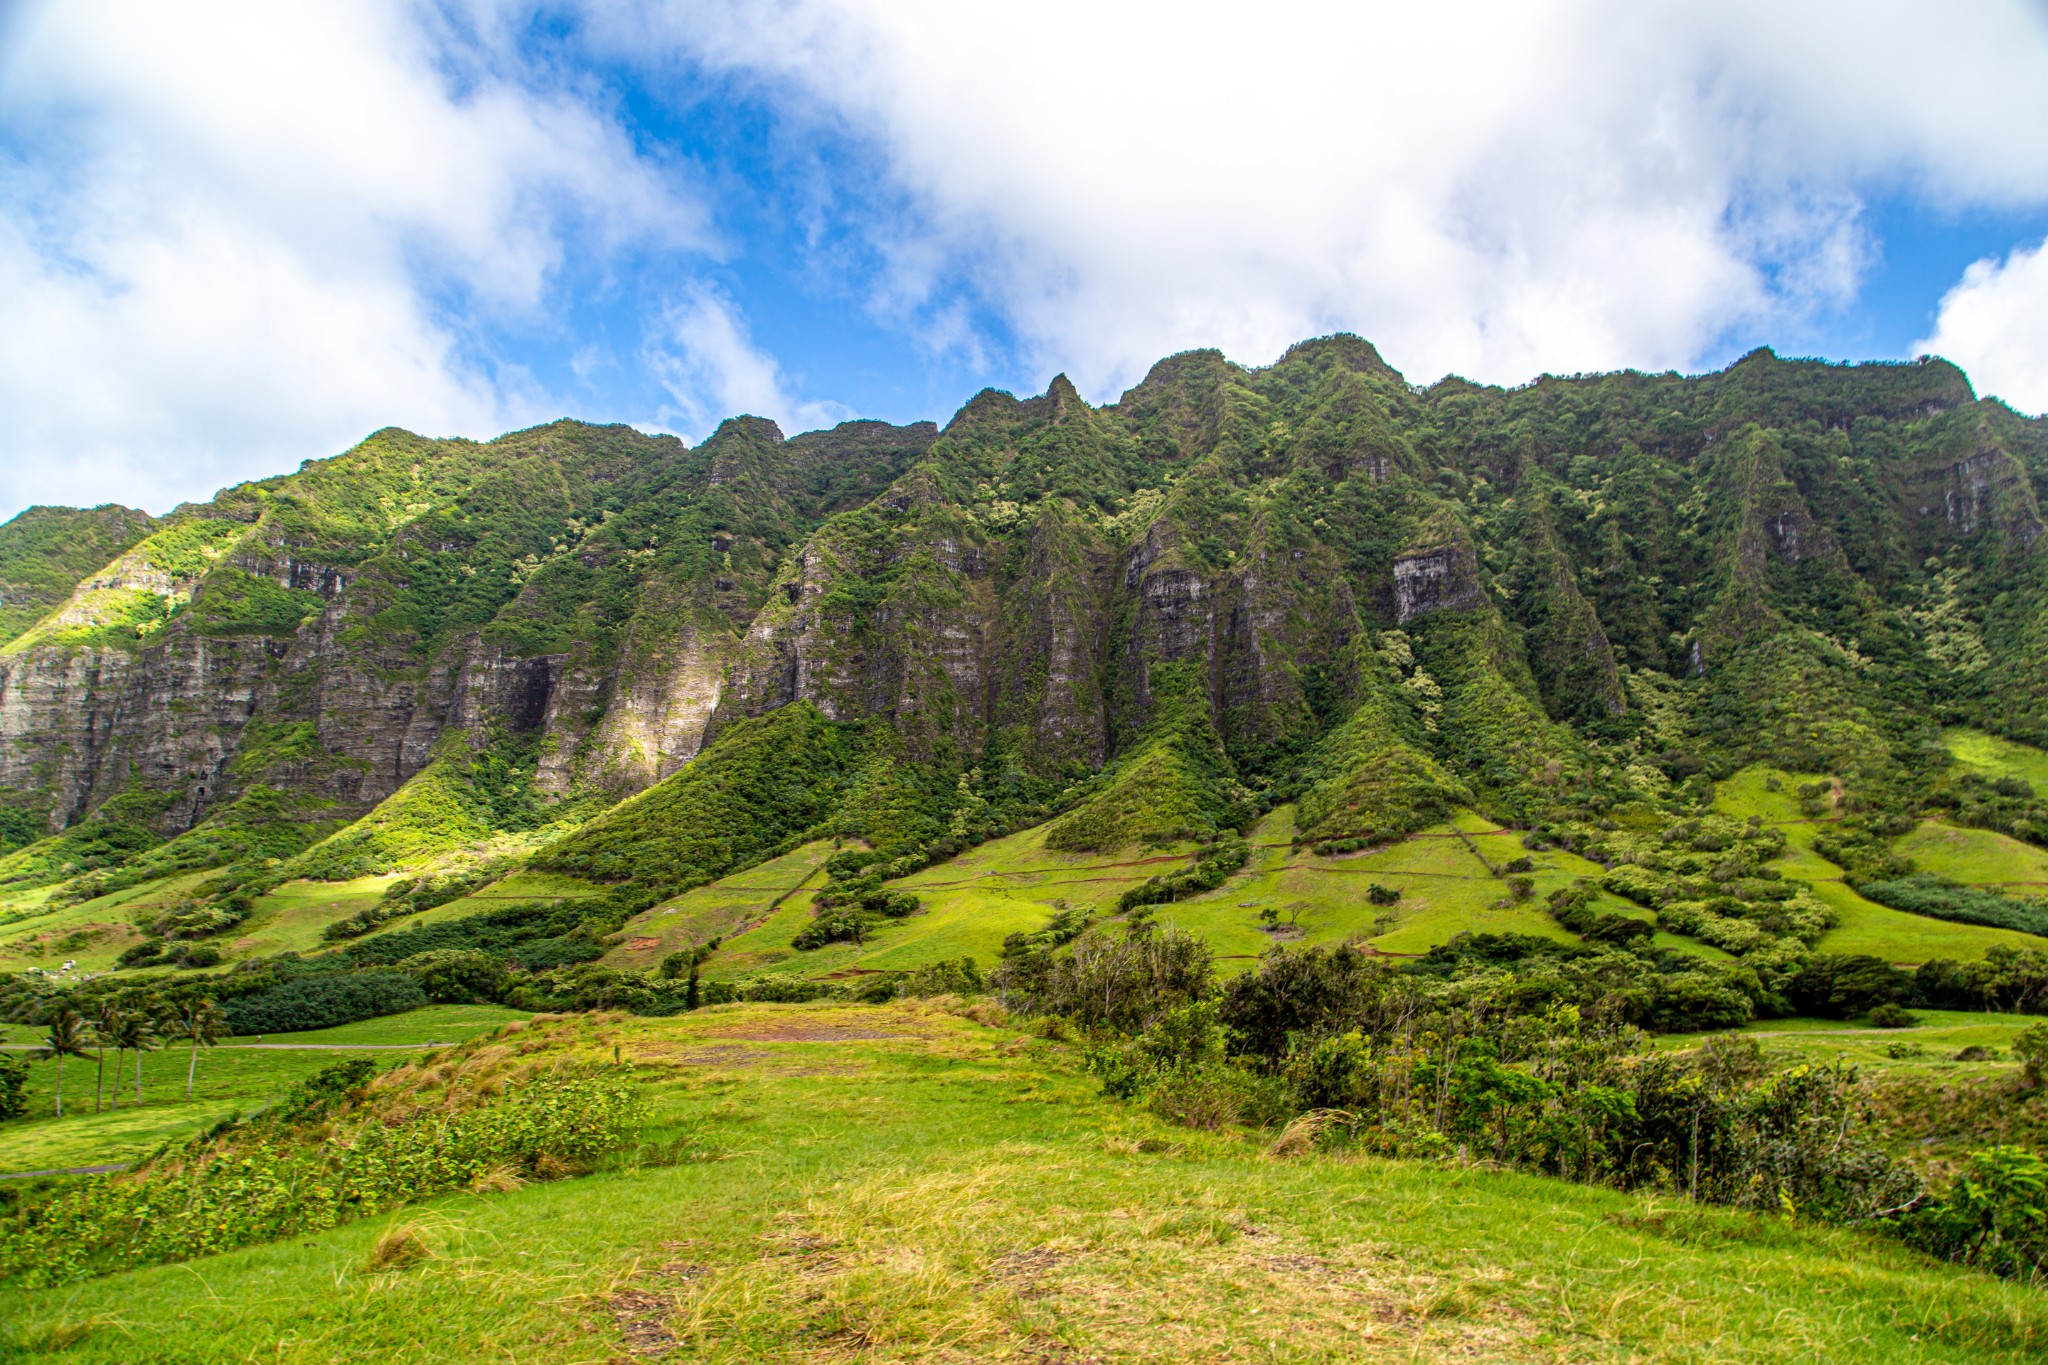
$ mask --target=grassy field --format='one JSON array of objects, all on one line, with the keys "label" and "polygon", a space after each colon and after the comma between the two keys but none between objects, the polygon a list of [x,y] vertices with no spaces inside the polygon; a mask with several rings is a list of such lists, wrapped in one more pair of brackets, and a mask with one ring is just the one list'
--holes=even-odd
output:
[{"label": "grassy field", "polygon": [[[766,921],[778,906],[802,888],[823,885],[822,864],[837,850],[833,841],[819,840],[727,878],[693,890],[654,907],[628,922],[621,941],[603,960],[610,965],[640,969],[650,967],[668,953],[716,938],[738,940],[746,930]],[[757,934],[741,952],[762,953]],[[784,949],[797,926],[793,925],[781,938]],[[806,896],[802,918],[808,918],[809,902]]]},{"label": "grassy field", "polygon": [[[1916,1071],[1936,1073],[2003,1074],[2018,1070],[2010,1050],[2012,1037],[2040,1019],[2034,1016],[1915,1009],[1916,1027],[1901,1029],[1876,1029],[1863,1020],[1839,1021],[1800,1018],[1756,1021],[1743,1030],[1785,1061],[1828,1062],[1841,1059],[1867,1070],[1885,1073]],[[1659,1048],[1686,1048],[1709,1035],[1664,1035],[1655,1041]],[[1954,1056],[1968,1047],[1982,1047],[1995,1055],[1985,1061],[1959,1062]]]},{"label": "grassy field", "polygon": [[[1743,819],[1755,814],[1787,835],[1786,851],[1775,864],[1785,878],[1809,881],[1815,895],[1836,911],[1838,924],[1822,937],[1817,947],[1827,953],[1875,955],[1905,967],[1939,957],[1963,960],[1979,959],[1990,946],[2048,947],[2048,940],[2014,931],[1947,922],[1892,909],[1862,897],[1842,882],[1842,869],[1813,852],[1813,840],[1830,822],[1801,814],[1795,788],[1813,778],[1759,766],[1743,769],[1716,789],[1716,810]],[[1928,825],[1906,839],[1920,839]]]},{"label": "grassy field", "polygon": [[[784,972],[827,977],[909,968],[966,954],[992,964],[1006,934],[1037,929],[1064,906],[1109,915],[1123,890],[1180,863],[1184,855],[1133,850],[1114,855],[1066,855],[1045,850],[1042,827],[999,839],[891,884],[919,895],[925,908],[909,920],[880,926],[865,944],[844,943],[799,953],[788,945],[809,918],[831,845],[819,842],[661,905],[633,921],[605,960],[618,966],[646,967],[671,951],[718,935],[726,944],[705,969],[715,979]],[[1516,932],[1575,942],[1543,908],[1543,896],[1577,878],[1599,878],[1602,867],[1565,851],[1527,851],[1518,835],[1469,812],[1387,848],[1325,858],[1292,847],[1294,807],[1283,805],[1250,832],[1254,855],[1246,868],[1214,891],[1158,908],[1159,920],[1198,934],[1211,944],[1223,972],[1241,971],[1276,943],[1362,943],[1392,955],[1418,955],[1462,932]],[[1720,786],[1716,808],[1742,819],[1755,814],[1787,832],[1787,850],[1776,865],[1786,877],[1808,881],[1840,919],[1820,945],[1825,951],[1875,954],[1906,965],[1936,957],[1975,958],[1994,945],[2039,946],[2042,940],[2010,931],[1954,924],[1896,911],[1866,900],[1841,882],[1842,870],[1812,851],[1814,836],[1828,825],[1801,815],[1794,792],[1802,777],[1759,767],[1745,770]],[[1926,847],[1931,871],[1961,865],[1943,852],[1952,842],[1967,846],[1967,881],[1996,880],[1992,872],[2048,871],[2048,856],[2002,836],[1930,826],[1908,843]],[[1516,902],[1502,868],[1529,857],[1535,896]],[[1655,945],[1715,957],[1727,955],[1693,940],[1659,931]],[[1646,920],[1651,912],[1602,892],[1599,909]],[[1374,906],[1365,893],[1375,883],[1401,893],[1392,906]],[[1261,918],[1269,908],[1279,916],[1275,926]]]},{"label": "grassy field", "polygon": [[[54,1118],[55,1061],[32,1062],[28,1115],[0,1125],[0,1174],[97,1165],[133,1159],[169,1139],[183,1138],[233,1114],[257,1110],[303,1076],[363,1049],[368,1055],[386,1056],[385,1048],[461,1041],[526,1015],[496,1006],[432,1006],[411,1012],[325,1030],[255,1039],[234,1039],[200,1052],[192,1100],[184,1095],[190,1048],[172,1047],[142,1056],[143,1104],[134,1106],[135,1060],[132,1053],[124,1060],[122,1107],[93,1113],[95,1066],[92,1059],[67,1059],[63,1069],[65,1118]],[[31,1042],[35,1032],[23,1026],[9,1026],[6,1042]],[[107,1076],[111,1088],[114,1059],[108,1055]]]},{"label": "grassy field", "polygon": [[[0,1348],[69,1362],[396,1361],[606,1362],[665,1355],[711,1361],[1518,1361],[1992,1362],[2037,1359],[2048,1339],[2048,1301],[2040,1293],[1929,1262],[1871,1234],[1769,1220],[1487,1169],[1357,1158],[1268,1158],[1268,1135],[1177,1131],[1096,1094],[1072,1051],[1029,1035],[907,1003],[887,1008],[736,1006],[666,1020],[577,1019],[555,1034],[596,1059],[623,1051],[651,1102],[654,1132],[687,1139],[687,1160],[487,1195],[464,1195],[292,1241],[40,1293],[0,1296]],[[405,1269],[369,1270],[370,1246],[396,1223],[420,1228],[433,1253]]]},{"label": "grassy field", "polygon": [[2048,752],[1965,727],[1952,727],[1943,732],[1943,743],[1958,763],[1987,777],[2016,777],[2033,785],[2037,792],[2048,793]]},{"label": "grassy field", "polygon": [[1927,820],[1895,845],[1922,869],[1961,882],[2006,887],[2021,895],[2048,896],[2048,852],[1995,831],[1963,828]]},{"label": "grassy field", "polygon": [[291,881],[260,898],[228,948],[230,960],[287,951],[309,952],[327,946],[320,933],[328,925],[377,904],[387,886],[399,879],[397,873],[337,882]]}]

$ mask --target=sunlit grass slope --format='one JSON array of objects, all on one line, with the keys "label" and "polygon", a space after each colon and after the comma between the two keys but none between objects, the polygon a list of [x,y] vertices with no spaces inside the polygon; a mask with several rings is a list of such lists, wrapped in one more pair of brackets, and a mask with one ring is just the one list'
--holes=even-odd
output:
[{"label": "sunlit grass slope", "polygon": [[1987,777],[2016,777],[2028,782],[2040,793],[2048,794],[2048,752],[1965,727],[1952,727],[1943,732],[1943,743],[1958,763]]},{"label": "sunlit grass slope", "polygon": [[143,939],[138,925],[183,902],[190,888],[213,874],[205,871],[161,878],[74,905],[58,907],[48,905],[54,886],[19,893],[0,902],[0,971],[19,971],[33,967],[55,971],[66,960],[76,961],[78,973],[110,970],[121,951]]},{"label": "sunlit grass slope", "polygon": [[[989,966],[997,959],[1006,935],[1040,929],[1063,904],[1109,915],[1122,891],[1155,873],[1186,864],[1184,852],[1135,849],[1113,854],[1057,852],[1046,847],[1047,824],[986,843],[889,885],[917,895],[923,904],[918,915],[879,926],[864,944],[839,943],[800,954],[788,945],[813,913],[811,894],[823,881],[814,877],[751,929],[731,939],[706,970],[715,977],[786,971],[809,975],[906,969],[969,955]],[[766,888],[776,884],[751,872],[728,880]]]},{"label": "sunlit grass slope", "polygon": [[[1914,1009],[1915,1026],[1904,1029],[1880,1029],[1860,1020],[1841,1021],[1803,1018],[1758,1020],[1742,1030],[1788,1061],[1823,1063],[1844,1060],[1873,1075],[1912,1072],[1956,1077],[2014,1073],[2019,1067],[2010,1050],[2016,1034],[2040,1021],[2036,1016]],[[1696,1046],[1710,1034],[1675,1034],[1658,1037],[1655,1046],[1674,1049]],[[1985,1060],[1959,1061],[1955,1055],[1970,1047],[1984,1048],[1991,1055]]]},{"label": "sunlit grass slope", "polygon": [[[690,891],[654,907],[627,922],[618,945],[604,958],[608,965],[643,968],[656,964],[666,954],[717,938],[736,942],[768,919],[780,905],[804,887],[822,885],[822,865],[837,850],[832,840],[817,840],[742,872]],[[762,953],[757,934],[739,952]],[[808,897],[803,915],[808,916]]]},{"label": "sunlit grass slope", "polygon": [[[1514,1173],[1364,1158],[1268,1158],[1269,1134],[1190,1134],[1102,1098],[1073,1049],[908,1004],[885,1008],[736,1006],[673,1019],[584,1018],[561,1033],[577,1056],[629,1064],[652,1108],[651,1136],[683,1140],[685,1159],[486,1195],[466,1195],[270,1245],[41,1293],[0,1296],[0,1346],[63,1362],[506,1362],[511,1365],[663,1358],[717,1361],[1505,1361],[1986,1362],[2036,1359],[2048,1339],[2048,1302],[2037,1292],[1927,1261],[1871,1234],[1714,1211]],[[396,1224],[419,1226],[431,1253],[398,1269],[369,1269],[371,1246]]]},{"label": "sunlit grass slope", "polygon": [[1927,820],[1896,844],[1898,851],[1912,858],[1920,869],[1960,882],[2008,887],[2020,895],[2048,896],[2048,852],[1995,831],[1963,828]]},{"label": "sunlit grass slope", "polygon": [[[705,969],[713,979],[782,972],[827,976],[912,968],[965,955],[991,966],[1008,934],[1038,930],[1064,908],[1110,918],[1123,892],[1160,873],[1186,866],[1189,850],[1134,847],[1115,853],[1064,853],[1046,848],[1046,825],[994,840],[889,885],[919,896],[922,910],[906,920],[880,924],[864,944],[842,943],[799,953],[789,943],[810,919],[830,844],[819,843],[673,899],[630,922],[606,961],[642,967],[679,948],[720,936],[724,944]],[[1519,834],[1469,813],[1381,849],[1326,857],[1293,846],[1295,807],[1287,804],[1266,815],[1250,832],[1251,861],[1212,892],[1154,908],[1158,920],[1203,936],[1226,974],[1241,970],[1277,944],[1359,943],[1396,956],[1422,953],[1462,932],[1526,933],[1574,943],[1543,906],[1546,893],[1604,869],[1567,851],[1526,851]],[[1505,869],[1523,856],[1530,859],[1534,896],[1515,901]],[[1641,918],[1650,913],[1603,892],[1602,909]],[[1719,956],[1717,949],[1661,934],[1659,944]],[[1391,906],[1374,905],[1367,894],[1375,883],[1401,893]]]}]

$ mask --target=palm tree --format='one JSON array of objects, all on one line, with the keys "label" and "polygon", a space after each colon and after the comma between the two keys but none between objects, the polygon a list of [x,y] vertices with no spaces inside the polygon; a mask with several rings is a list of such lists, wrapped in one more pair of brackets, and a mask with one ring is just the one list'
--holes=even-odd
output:
[{"label": "palm tree", "polygon": [[171,1015],[172,1032],[181,1040],[188,1040],[191,1046],[186,1097],[189,1102],[192,1095],[197,1053],[201,1046],[214,1046],[227,1031],[227,1021],[213,998],[202,997],[179,1005]]},{"label": "palm tree", "polygon": [[42,1020],[48,1031],[40,1049],[42,1056],[54,1058],[56,1063],[56,1116],[63,1117],[61,1088],[63,1059],[67,1056],[84,1057],[88,1041],[85,1020],[75,1009],[62,1003],[46,1007]]},{"label": "palm tree", "polygon": [[118,1111],[121,1049],[116,1041],[120,1030],[123,1014],[117,998],[110,995],[101,1000],[94,1018],[90,1021],[97,1063],[95,1097],[95,1113],[100,1112],[102,1101],[105,1047],[111,1043],[117,1043],[117,1071],[113,1107]]},{"label": "palm tree", "polygon": [[[115,1035],[117,1049],[134,1051],[137,1058],[136,1087],[136,1102],[138,1106],[142,1103],[142,1055],[145,1051],[154,1050],[161,1045],[157,1033],[156,1021],[145,1008],[124,1012]],[[117,1071],[116,1093],[119,1088],[119,1076]]]}]

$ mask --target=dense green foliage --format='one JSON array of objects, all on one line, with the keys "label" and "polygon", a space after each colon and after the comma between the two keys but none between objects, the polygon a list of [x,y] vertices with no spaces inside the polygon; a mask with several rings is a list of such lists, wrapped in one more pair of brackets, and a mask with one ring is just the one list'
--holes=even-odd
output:
[{"label": "dense green foliage", "polygon": [[1988,888],[1967,886],[1933,874],[1917,873],[1900,879],[1860,882],[1857,889],[1865,896],[1887,906],[1939,919],[2013,929],[2048,937],[2048,906],[2036,901],[2022,900]]},{"label": "dense green foliage", "polygon": [[254,994],[235,997],[225,1002],[223,1009],[231,1032],[237,1035],[296,1032],[330,1027],[399,1012],[426,1004],[427,998],[413,978],[397,972],[359,972],[315,975],[291,980]]},{"label": "dense green foliage", "polygon": [[832,816],[853,776],[860,753],[860,737],[828,721],[805,702],[733,726],[683,771],[620,805],[549,848],[535,860],[535,867],[609,881],[681,889],[772,856]]},{"label": "dense green foliage", "polygon": [[5,645],[69,596],[79,582],[142,539],[154,527],[154,519],[144,512],[110,504],[87,510],[38,506],[29,508],[0,526],[0,645]]}]

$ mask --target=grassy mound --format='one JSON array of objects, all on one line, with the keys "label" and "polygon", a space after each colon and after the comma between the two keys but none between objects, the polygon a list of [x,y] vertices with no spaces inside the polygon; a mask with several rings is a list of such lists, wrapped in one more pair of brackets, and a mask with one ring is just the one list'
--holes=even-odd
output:
[{"label": "grassy mound", "polygon": [[701,883],[765,859],[836,813],[862,754],[857,736],[827,720],[809,702],[799,702],[733,725],[685,768],[538,853],[531,867],[604,881],[676,888]]},{"label": "grassy mound", "polygon": [[1055,820],[1045,838],[1047,848],[1070,852],[1107,851],[1145,843],[1163,844],[1190,838],[1206,838],[1223,829],[1241,827],[1251,813],[1231,762],[1211,721],[1200,674],[1193,663],[1153,664],[1148,674],[1153,691],[1153,716],[1135,745],[1103,771],[1085,802]]}]

